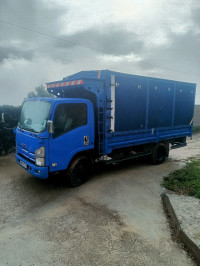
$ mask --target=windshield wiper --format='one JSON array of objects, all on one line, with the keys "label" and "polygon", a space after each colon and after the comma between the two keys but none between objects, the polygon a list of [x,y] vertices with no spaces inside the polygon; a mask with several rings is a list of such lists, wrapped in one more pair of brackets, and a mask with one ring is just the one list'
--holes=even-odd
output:
[{"label": "windshield wiper", "polygon": [[30,132],[37,133],[39,132],[31,128],[27,127],[24,126],[23,128],[19,122],[18,125],[18,126],[20,129],[29,131]]}]

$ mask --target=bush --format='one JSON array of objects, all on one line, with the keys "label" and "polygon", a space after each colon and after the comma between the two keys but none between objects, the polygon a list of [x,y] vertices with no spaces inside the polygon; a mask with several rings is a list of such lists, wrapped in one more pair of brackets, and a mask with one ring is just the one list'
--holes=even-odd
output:
[{"label": "bush", "polygon": [[[15,107],[16,106],[2,105],[4,106],[0,106],[0,155],[5,155],[11,152],[14,152],[15,150],[15,135],[13,132],[13,128],[15,128],[16,127],[19,120],[19,118],[21,110],[21,106]],[[5,123],[2,122],[2,113],[4,113],[4,117]]]},{"label": "bush", "polygon": [[198,133],[200,133],[200,126],[193,126],[193,134]]}]

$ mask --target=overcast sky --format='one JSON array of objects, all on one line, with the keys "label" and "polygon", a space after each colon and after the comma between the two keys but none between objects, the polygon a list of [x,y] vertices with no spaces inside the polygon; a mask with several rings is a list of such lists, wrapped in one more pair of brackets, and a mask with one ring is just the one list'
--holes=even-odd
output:
[{"label": "overcast sky", "polygon": [[[196,103],[200,104],[200,0],[194,0],[73,0],[0,0],[0,105],[7,104],[19,105],[29,92],[39,85],[50,81],[59,80],[66,76],[83,70],[108,69],[127,73],[171,79],[196,83],[197,87]],[[57,39],[2,23],[2,21],[17,25],[28,29],[57,37]],[[58,40],[63,39],[70,42]]]}]

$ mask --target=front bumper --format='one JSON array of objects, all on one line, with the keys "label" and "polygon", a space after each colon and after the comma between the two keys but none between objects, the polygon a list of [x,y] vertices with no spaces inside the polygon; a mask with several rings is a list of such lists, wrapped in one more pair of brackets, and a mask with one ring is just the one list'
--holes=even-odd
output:
[{"label": "front bumper", "polygon": [[[49,174],[48,167],[40,167],[36,166],[28,161],[24,159],[24,158],[17,154],[16,155],[16,159],[17,163],[31,174],[36,177],[42,179],[48,179]],[[20,163],[20,161],[26,164],[27,166],[27,168],[24,168]]]}]

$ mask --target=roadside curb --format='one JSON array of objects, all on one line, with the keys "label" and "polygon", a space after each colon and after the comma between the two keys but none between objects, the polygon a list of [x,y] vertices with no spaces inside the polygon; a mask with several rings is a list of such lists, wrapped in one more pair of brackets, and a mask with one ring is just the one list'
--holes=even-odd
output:
[{"label": "roadside curb", "polygon": [[181,226],[178,219],[173,207],[167,194],[165,193],[167,192],[163,192],[161,195],[162,200],[164,207],[165,210],[170,219],[171,224],[173,228],[175,235],[175,237],[181,241],[192,255],[199,264],[200,262],[200,250],[198,247],[184,231],[181,227]]}]

